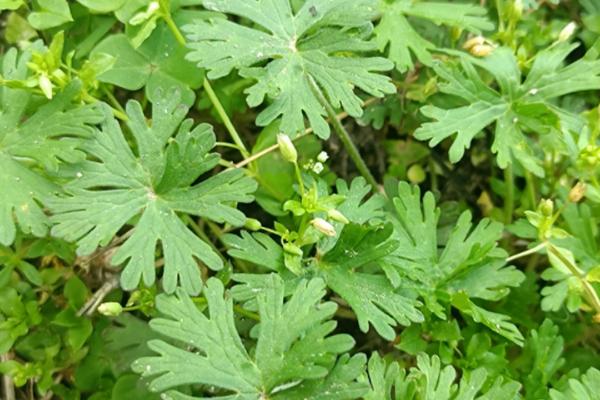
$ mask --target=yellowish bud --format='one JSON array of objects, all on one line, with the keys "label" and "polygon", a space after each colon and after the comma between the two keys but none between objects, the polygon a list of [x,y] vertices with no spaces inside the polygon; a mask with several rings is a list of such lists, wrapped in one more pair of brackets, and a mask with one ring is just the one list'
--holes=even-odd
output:
[{"label": "yellowish bud", "polygon": [[570,190],[568,197],[569,201],[575,203],[577,203],[582,200],[585,195],[586,191],[586,184],[580,181]]},{"label": "yellowish bud", "polygon": [[328,236],[332,237],[336,236],[336,232],[334,227],[330,223],[325,220],[321,218],[315,218],[310,222],[313,227],[320,232]]},{"label": "yellowish bud", "polygon": [[463,45],[463,49],[469,50],[473,47],[477,45],[481,45],[485,44],[486,39],[482,36],[475,36],[466,41]]},{"label": "yellowish bud", "polygon": [[473,55],[477,57],[485,57],[489,55],[494,51],[494,47],[490,45],[486,44],[477,44],[475,45],[469,49],[469,52]]}]

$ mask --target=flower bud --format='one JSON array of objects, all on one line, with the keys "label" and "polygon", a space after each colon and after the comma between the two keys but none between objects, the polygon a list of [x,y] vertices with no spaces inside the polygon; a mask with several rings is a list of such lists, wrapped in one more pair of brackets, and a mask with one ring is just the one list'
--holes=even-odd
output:
[{"label": "flower bud", "polygon": [[567,24],[560,32],[558,38],[558,42],[564,42],[568,41],[575,32],[577,28],[577,27],[576,23],[572,21]]},{"label": "flower bud", "polygon": [[598,313],[594,315],[593,320],[595,323],[600,324],[600,313]]},{"label": "flower bud", "polygon": [[46,74],[41,74],[38,79],[38,82],[39,86],[46,98],[51,99],[53,98],[53,85],[49,78]]},{"label": "flower bud", "polygon": [[301,248],[293,244],[289,243],[285,243],[283,246],[284,251],[287,253],[298,256],[302,256],[303,254]]},{"label": "flower bud", "polygon": [[515,0],[512,6],[513,15],[517,20],[521,18],[523,11],[523,1],[521,0]]},{"label": "flower bud", "polygon": [[489,55],[494,51],[494,47],[490,45],[486,44],[476,44],[476,45],[470,48],[469,51],[472,55],[479,57],[485,57]]},{"label": "flower bud", "polygon": [[101,304],[98,308],[98,312],[103,315],[111,317],[115,317],[120,315],[122,313],[123,309],[123,308],[120,303],[116,302],[106,302]]},{"label": "flower bud", "polygon": [[331,220],[345,224],[347,224],[350,222],[342,213],[335,209],[332,209],[328,211],[328,216]]},{"label": "flower bud", "polygon": [[467,50],[469,50],[476,45],[481,45],[485,44],[485,38],[482,36],[475,36],[468,40],[463,44],[463,48]]},{"label": "flower bud", "polygon": [[540,203],[540,204],[539,208],[544,217],[551,217],[553,214],[554,208],[554,204],[552,200],[550,199],[543,199]]},{"label": "flower bud", "polygon": [[262,225],[260,221],[256,219],[252,218],[247,218],[244,227],[247,229],[251,231],[257,231],[261,229]]},{"label": "flower bud", "polygon": [[580,181],[570,190],[568,197],[569,201],[575,203],[577,203],[582,200],[582,199],[585,195],[586,191],[586,184]]},{"label": "flower bud", "polygon": [[297,163],[298,155],[296,149],[292,141],[288,135],[282,134],[277,134],[277,140],[281,154],[286,161],[293,163]]},{"label": "flower bud", "polygon": [[332,237],[336,236],[336,232],[334,227],[330,223],[325,220],[321,218],[315,218],[310,222],[313,227],[320,232],[328,236]]}]

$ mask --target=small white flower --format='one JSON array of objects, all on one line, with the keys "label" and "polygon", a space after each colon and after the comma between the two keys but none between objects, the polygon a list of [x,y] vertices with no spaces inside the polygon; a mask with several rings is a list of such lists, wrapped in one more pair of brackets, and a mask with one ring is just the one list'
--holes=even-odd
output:
[{"label": "small white flower", "polygon": [[558,38],[558,42],[564,42],[568,41],[575,32],[577,28],[577,24],[574,21],[570,22],[563,28],[559,34]]},{"label": "small white flower", "polygon": [[322,151],[318,154],[317,159],[318,161],[322,163],[325,163],[329,158],[329,156],[327,152],[326,151]]},{"label": "small white flower", "polygon": [[321,218],[315,218],[310,222],[313,227],[320,232],[328,236],[332,237],[336,236],[336,231],[332,224]]},{"label": "small white flower", "polygon": [[324,167],[322,163],[320,162],[316,162],[312,168],[312,169],[314,173],[319,174],[324,170]]}]

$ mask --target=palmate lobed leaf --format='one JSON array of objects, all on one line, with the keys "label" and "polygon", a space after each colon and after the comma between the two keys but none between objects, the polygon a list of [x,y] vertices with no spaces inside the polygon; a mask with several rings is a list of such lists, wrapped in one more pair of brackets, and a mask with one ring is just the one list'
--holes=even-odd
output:
[{"label": "palmate lobed leaf", "polygon": [[499,300],[508,294],[510,287],[518,286],[524,279],[524,274],[512,266],[506,266],[506,252],[497,246],[497,242],[501,237],[503,228],[502,224],[485,219],[473,227],[471,221],[471,214],[467,211],[462,213],[445,243],[438,243],[438,223],[440,216],[440,211],[431,192],[427,192],[422,198],[418,187],[412,187],[407,183],[401,182],[398,187],[398,196],[393,199],[394,211],[391,216],[394,227],[393,239],[399,243],[397,249],[384,259],[386,272],[395,286],[407,285],[407,281],[415,283],[428,308],[441,318],[446,318],[444,308],[439,304],[450,300],[455,307],[498,333],[521,345],[523,338],[517,328],[502,315],[487,311],[473,303],[470,299]]},{"label": "palmate lobed leaf", "polygon": [[202,260],[210,269],[219,270],[223,262],[210,246],[189,230],[179,217],[178,213],[200,216],[221,223],[240,225],[245,221],[245,215],[232,205],[237,202],[250,202],[257,184],[240,170],[225,171],[194,184],[199,177],[217,165],[220,156],[209,152],[215,144],[214,133],[209,125],[201,124],[192,129],[192,120],[184,120],[188,108],[180,103],[180,94],[176,91],[159,97],[153,105],[152,122],[148,125],[139,103],[131,100],[127,105],[128,125],[137,143],[137,156],[130,148],[117,121],[110,116],[111,111],[105,107],[106,119],[100,131],[86,143],[85,150],[93,157],[80,164],[76,179],[66,186],[67,195],[51,202],[54,226],[51,233],[72,241],[78,241],[78,254],[89,254],[100,246],[108,244],[125,224],[134,224],[133,233],[116,252],[112,259],[113,265],[127,262],[121,275],[121,284],[126,290],[134,289],[142,279],[147,286],[155,281],[156,250],[159,243],[164,259],[163,287],[170,293],[181,284],[189,294],[197,294],[201,288],[201,281],[196,259]]},{"label": "palmate lobed leaf", "polygon": [[[209,79],[221,78],[237,68],[242,76],[254,79],[256,83],[246,90],[248,105],[255,107],[265,102],[267,96],[274,100],[257,117],[257,125],[266,126],[281,115],[281,130],[293,137],[304,129],[304,115],[308,118],[310,125],[318,136],[326,139],[329,135],[329,128],[324,117],[326,113],[312,87],[313,83],[321,89],[334,107],[340,107],[353,116],[360,117],[362,101],[353,91],[357,88],[378,97],[395,92],[395,88],[388,78],[377,73],[391,69],[393,65],[385,58],[349,56],[373,49],[373,45],[366,40],[371,30],[370,19],[374,14],[376,3],[372,0],[308,0],[294,13],[290,0],[207,0],[202,3],[208,9],[246,18],[263,29],[250,28],[226,19],[217,18],[206,21],[198,21],[183,28],[192,44],[188,59],[207,69]],[[266,62],[264,67],[256,66]]]},{"label": "palmate lobed leaf", "polygon": [[[69,85],[51,101],[38,107],[34,113],[29,115],[27,109],[32,100],[32,94],[25,90],[0,85],[0,189],[0,244],[9,245],[14,241],[18,226],[23,232],[40,237],[47,233],[50,223],[43,209],[47,201],[62,189],[48,179],[44,172],[56,172],[61,163],[81,160],[85,156],[79,147],[82,139],[90,135],[93,131],[92,125],[99,123],[105,117],[97,106],[77,106],[75,99],[79,93],[80,83],[76,80]],[[2,76],[8,80],[25,80],[28,74],[27,64],[31,57],[31,51],[26,51],[20,54],[13,48],[7,51],[2,60]]]},{"label": "palmate lobed leaf", "polygon": [[[248,353],[235,328],[231,297],[224,296],[223,284],[215,278],[209,279],[205,292],[208,303],[209,316],[204,315],[184,293],[179,291],[176,297],[161,295],[157,300],[157,308],[166,317],[153,320],[150,327],[163,335],[196,350],[191,352],[160,340],[151,341],[148,346],[160,355],[138,359],[132,367],[135,371],[152,378],[150,385],[152,390],[161,391],[186,384],[202,384],[220,389],[216,398],[253,400],[268,399],[356,399],[366,392],[367,386],[356,381],[364,367],[364,356],[342,356],[336,361],[337,355],[348,351],[354,343],[350,336],[343,334],[329,336],[336,324],[330,320],[336,309],[335,303],[320,303],[325,291],[324,281],[317,279],[301,282],[288,300],[284,302],[284,284],[279,276],[272,274],[267,277],[268,283],[257,299],[260,322],[254,330],[257,340],[254,352]],[[166,395],[178,400],[195,398],[171,390]]]},{"label": "palmate lobed leaf", "polygon": [[[498,165],[503,169],[516,161],[528,170],[540,177],[544,175],[540,160],[534,155],[533,139],[526,134],[530,132],[541,134],[556,133],[568,128],[570,113],[552,104],[552,99],[572,93],[600,88],[600,61],[587,56],[568,65],[564,65],[565,59],[578,46],[565,43],[556,43],[536,54],[527,76],[523,79],[517,60],[511,49],[502,47],[494,50],[492,54],[480,60],[464,53],[450,52],[460,57],[458,65],[434,63],[434,70],[446,83],[440,85],[441,92],[460,97],[467,104],[453,109],[445,109],[431,105],[424,106],[420,111],[426,116],[436,121],[424,124],[414,132],[419,140],[429,140],[432,147],[448,138],[455,137],[449,152],[451,162],[458,162],[475,137],[487,127],[495,125],[492,152],[496,153]],[[479,67],[492,75],[498,85],[498,90],[491,89],[474,67]]]},{"label": "palmate lobed leaf", "polygon": [[381,18],[374,30],[377,44],[381,52],[388,49],[388,58],[395,63],[397,69],[401,72],[414,69],[413,55],[421,63],[429,66],[434,62],[431,52],[436,46],[421,36],[412,26],[407,17],[428,20],[436,24],[442,24],[452,27],[457,27],[476,33],[492,29],[493,25],[486,17],[487,12],[485,8],[471,4],[432,2],[416,2],[409,0],[378,0]]}]

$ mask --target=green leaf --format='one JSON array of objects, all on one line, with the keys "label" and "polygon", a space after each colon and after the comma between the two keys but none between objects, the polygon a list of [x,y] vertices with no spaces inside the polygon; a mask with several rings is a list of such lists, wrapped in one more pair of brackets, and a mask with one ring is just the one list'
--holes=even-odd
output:
[{"label": "green leaf", "polygon": [[43,30],[59,26],[67,22],[73,21],[67,0],[37,0],[36,3],[40,6],[35,11],[29,14],[28,21],[35,29]]},{"label": "green leaf", "polygon": [[428,20],[438,25],[442,24],[476,33],[493,29],[493,25],[486,17],[486,9],[472,4],[464,4],[433,2],[415,2],[408,0],[379,0],[379,8],[382,18],[375,28],[376,41],[381,52],[388,48],[389,59],[395,63],[397,69],[401,72],[414,69],[414,64],[410,53],[412,52],[418,61],[426,65],[431,65],[433,60],[430,51],[435,48],[434,44],[423,38],[411,25],[406,17],[413,17]]},{"label": "green leaf", "polygon": [[[208,280],[205,292],[208,303],[209,317],[205,316],[181,290],[176,297],[162,295],[157,298],[157,308],[167,317],[151,320],[151,327],[158,332],[192,348],[194,352],[185,350],[166,342],[157,340],[149,342],[150,347],[158,356],[141,358],[133,364],[134,371],[153,378],[150,384],[151,391],[161,391],[185,384],[201,384],[217,388],[223,399],[257,400],[266,398],[281,399],[357,399],[367,388],[354,382],[362,370],[361,357],[350,359],[343,355],[334,366],[337,355],[348,351],[353,345],[353,340],[347,335],[328,336],[335,328],[335,322],[330,320],[336,309],[335,303],[320,303],[326,288],[321,279],[300,282],[288,302],[284,302],[284,288],[282,280],[276,275],[270,275],[268,287],[257,296],[260,322],[255,329],[256,345],[253,354],[247,351],[235,328],[231,297],[224,297],[223,283],[213,278]],[[354,397],[341,396],[319,397],[328,387],[343,392],[353,390]],[[171,390],[167,395],[175,399],[190,398]]]},{"label": "green leaf", "polygon": [[[518,286],[524,279],[524,274],[511,266],[505,267],[507,254],[497,246],[497,241],[502,237],[503,225],[485,218],[473,228],[470,212],[466,211],[461,214],[445,242],[440,244],[438,228],[440,210],[436,205],[433,194],[428,191],[422,198],[418,187],[402,182],[398,186],[398,195],[393,200],[395,211],[392,215],[394,231],[393,239],[399,243],[398,249],[384,260],[392,267],[386,271],[398,285],[407,280],[412,281],[421,286],[419,290],[429,309],[441,318],[446,318],[439,301],[448,302],[448,297],[457,294],[471,298],[478,298],[486,300],[498,300],[508,295],[510,287]],[[491,329],[503,334],[510,330],[510,337],[520,342],[518,331],[515,326],[507,322],[502,322],[507,328],[499,330],[492,324]],[[492,317],[470,305],[464,311],[484,321]]]},{"label": "green leaf", "polygon": [[372,386],[371,397],[367,396],[366,400],[513,400],[519,397],[520,384],[513,381],[506,381],[501,377],[496,378],[491,385],[487,385],[488,373],[483,367],[472,371],[463,370],[460,382],[456,383],[457,371],[450,365],[443,367],[438,355],[431,356],[423,353],[417,356],[417,366],[411,368],[409,374],[404,370],[399,370],[396,361],[386,365],[377,355],[373,355],[369,363],[369,376]]},{"label": "green leaf", "polygon": [[396,334],[393,328],[396,324],[409,325],[413,322],[423,322],[423,317],[417,308],[420,304],[408,294],[395,289],[384,275],[357,272],[355,269],[377,261],[394,251],[399,244],[394,240],[388,240],[392,232],[391,226],[367,228],[352,224],[346,226],[335,247],[324,256],[320,264],[324,276],[329,287],[344,299],[356,314],[361,331],[367,332],[370,324],[384,339],[393,340]]},{"label": "green leaf", "polygon": [[259,126],[266,126],[281,115],[280,129],[292,137],[305,130],[304,117],[308,118],[310,125],[320,138],[329,137],[329,127],[325,120],[325,111],[311,87],[311,81],[315,82],[335,108],[341,108],[356,118],[362,115],[362,101],[354,92],[355,87],[376,97],[395,92],[395,88],[388,78],[378,73],[394,67],[387,59],[376,57],[359,57],[360,53],[373,49],[374,45],[366,40],[371,30],[370,20],[376,5],[374,0],[308,0],[295,13],[289,0],[261,1],[229,0],[207,0],[202,3],[208,9],[246,18],[256,24],[258,28],[251,28],[226,19],[216,18],[205,21],[200,20],[183,27],[191,44],[188,59],[207,69],[209,78],[216,79],[227,75],[236,68],[243,77],[251,78],[257,82],[246,90],[248,105],[255,107],[265,102],[267,96],[273,100],[258,116],[256,121]]},{"label": "green leaf", "polygon": [[147,97],[152,101],[156,100],[157,89],[165,93],[175,87],[183,93],[183,101],[187,104],[193,104],[195,96],[193,90],[201,86],[204,78],[203,73],[196,68],[191,62],[185,60],[186,49],[178,43],[166,24],[161,23],[143,45],[135,49],[125,34],[118,34],[107,37],[93,50],[92,55],[104,53],[115,57],[115,62],[111,69],[103,73],[98,77],[99,81],[110,83],[129,90],[137,90],[145,87]]},{"label": "green leaf", "polygon": [[0,10],[15,10],[22,6],[24,4],[22,0],[0,0]]},{"label": "green leaf", "polygon": [[600,392],[600,371],[594,368],[590,368],[580,379],[569,379],[569,387],[563,391],[559,391],[555,389],[550,389],[550,396],[551,400],[594,400]]},{"label": "green leaf", "polygon": [[196,258],[215,271],[222,267],[222,261],[209,245],[192,233],[180,219],[178,213],[193,215],[238,226],[244,224],[245,216],[232,206],[234,202],[250,202],[256,184],[240,170],[231,170],[220,173],[193,185],[197,178],[217,165],[220,156],[209,152],[215,144],[215,137],[210,125],[200,124],[194,128],[191,120],[184,120],[188,107],[180,103],[180,94],[176,91],[158,97],[153,105],[152,124],[148,125],[139,103],[131,101],[127,104],[128,126],[137,143],[137,156],[130,148],[117,121],[111,117],[111,110],[105,107],[106,120],[101,129],[86,145],[86,151],[93,157],[78,165],[77,177],[65,187],[68,194],[52,202],[51,207],[55,214],[52,218],[56,225],[52,229],[53,234],[78,243],[78,254],[85,255],[110,242],[125,224],[134,224],[133,233],[114,254],[111,262],[116,265],[127,262],[121,274],[121,284],[125,290],[135,289],[142,278],[145,285],[152,285],[155,280],[156,249],[159,242],[164,259],[163,286],[168,293],[173,292],[178,285],[182,285],[188,293],[198,293],[201,288],[201,279]]},{"label": "green leaf", "polygon": [[[49,103],[42,105],[30,116],[28,106],[32,100],[30,92],[5,86],[0,87],[0,187],[12,189],[0,191],[0,244],[9,245],[13,243],[18,227],[25,233],[41,237],[47,233],[49,222],[43,208],[46,203],[60,188],[50,181],[44,173],[44,169],[55,172],[62,162],[74,162],[84,158],[84,153],[78,148],[82,138],[90,135],[94,131],[89,125],[99,123],[104,116],[97,106],[73,106],[73,100],[79,94],[80,83],[75,81],[69,85]],[[32,56],[28,50],[19,56],[17,50],[13,48],[7,51],[2,60],[2,75],[5,79],[16,80],[23,80],[27,78],[27,64]]]},{"label": "green leaf", "polygon": [[250,233],[243,231],[240,236],[229,234],[223,236],[223,240],[229,248],[228,254],[232,257],[250,262],[267,268],[273,271],[278,272],[285,270],[283,255],[283,248],[269,236],[263,233]]},{"label": "green leaf", "polygon": [[552,382],[558,370],[564,365],[565,361],[562,357],[564,345],[564,341],[557,326],[550,319],[546,319],[537,330],[532,330],[531,335],[526,341],[522,357],[528,362],[523,368],[524,386],[527,397],[533,399],[542,398],[547,395],[547,385]]},{"label": "green leaf", "polygon": [[[559,132],[562,124],[568,125],[563,116],[568,112],[552,104],[552,99],[573,93],[600,88],[600,60],[589,59],[585,57],[564,67],[564,60],[578,46],[565,43],[558,43],[538,52],[527,75],[523,80],[517,60],[511,49],[502,47],[494,50],[492,54],[484,58],[478,59],[459,52],[449,52],[460,57],[460,64],[450,64],[434,63],[434,70],[446,83],[440,85],[441,92],[460,97],[467,104],[455,108],[447,109],[429,105],[420,109],[424,115],[436,121],[423,124],[414,134],[419,140],[430,140],[430,145],[435,146],[447,138],[454,137],[450,152],[450,160],[455,163],[462,159],[465,149],[469,148],[473,139],[487,127],[495,124],[492,151],[497,154],[498,165],[503,169],[516,161],[536,175],[542,177],[544,173],[538,153],[542,154],[542,150],[528,134]],[[481,78],[475,67],[479,67],[493,76],[497,84],[497,91]]]},{"label": "green leaf", "polygon": [[81,4],[88,8],[92,11],[100,13],[107,13],[115,11],[120,9],[124,5],[127,0],[76,0]]}]

